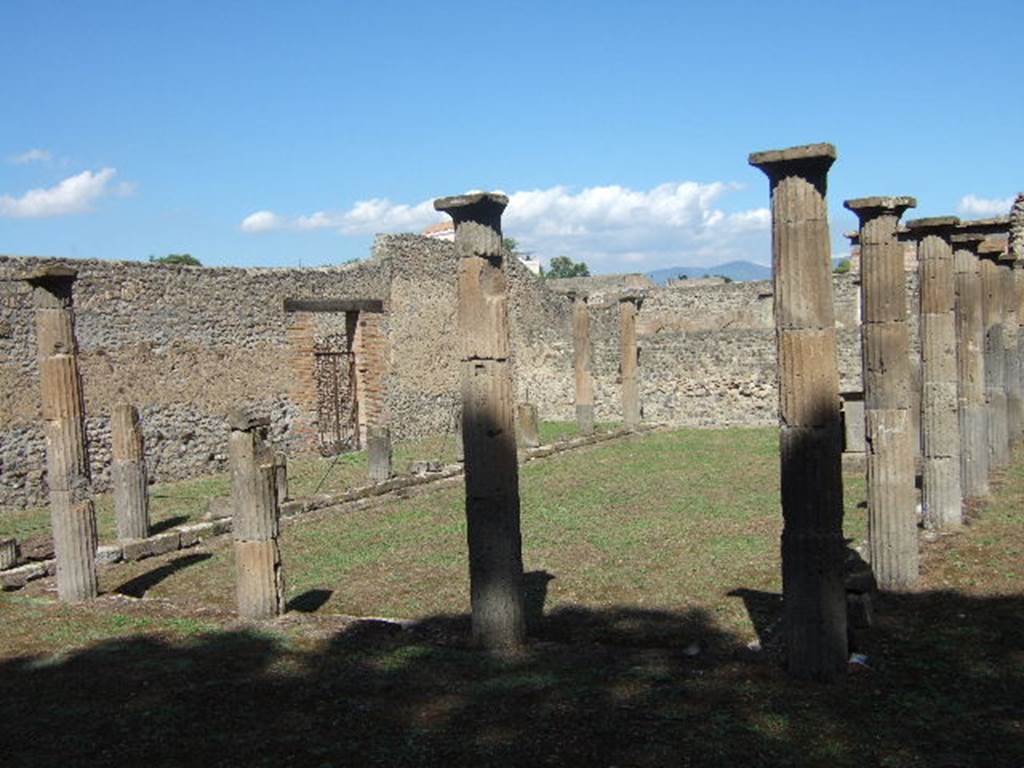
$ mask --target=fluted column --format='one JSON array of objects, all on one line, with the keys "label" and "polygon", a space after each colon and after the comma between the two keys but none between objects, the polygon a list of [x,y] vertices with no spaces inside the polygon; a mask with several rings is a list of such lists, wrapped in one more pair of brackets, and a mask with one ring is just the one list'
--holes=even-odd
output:
[{"label": "fluted column", "polygon": [[1007,420],[1007,401],[1006,392],[1004,328],[1005,300],[1005,286],[998,262],[1001,249],[996,249],[983,242],[979,248],[981,260],[981,277],[983,304],[983,321],[985,329],[985,346],[984,350],[986,403],[988,407],[988,431],[990,468],[996,470],[1005,466],[1009,456]]},{"label": "fluted column", "polygon": [[390,428],[370,424],[367,428],[367,445],[368,471],[371,482],[378,483],[386,481],[392,477],[392,446]]},{"label": "fluted column", "polygon": [[911,379],[908,355],[909,337],[903,246],[897,239],[897,226],[903,213],[917,204],[912,197],[871,197],[845,201],[844,206],[858,215],[860,227],[863,380],[865,392],[865,431],[867,446],[868,543],[871,563],[879,586],[885,589],[899,589],[912,585],[918,577],[918,548],[915,488],[915,462],[913,444]]},{"label": "fluted column", "polygon": [[1018,442],[1024,440],[1024,192],[1016,196],[1009,215],[1008,242],[1008,254],[1013,270],[1013,299],[1015,303],[1018,324],[1016,357],[1018,372],[1016,383],[1017,390],[1020,394],[1018,400],[1020,404],[1017,418],[1018,430],[1016,437]]},{"label": "fluted column", "polygon": [[985,404],[984,329],[982,318],[982,296],[977,248],[985,236],[971,233],[952,234],[956,288],[957,359],[958,366],[962,488],[965,498],[982,498],[989,494],[988,423]]},{"label": "fluted column", "polygon": [[145,460],[143,435],[138,410],[129,403],[120,403],[114,406],[111,417],[112,463],[112,479],[116,526],[119,539],[137,539],[149,536],[150,529],[147,472]]},{"label": "fluted column", "polygon": [[252,619],[267,619],[283,614],[285,607],[285,588],[278,540],[279,532],[279,513],[276,482],[277,464],[275,455],[267,443],[269,418],[254,415],[239,408],[228,414],[229,435],[229,453],[232,481],[233,530],[238,610],[240,616]]},{"label": "fluted column", "polygon": [[829,680],[843,676],[847,662],[846,604],[844,581],[843,509],[838,365],[831,277],[831,251],[826,202],[827,173],[836,157],[833,145],[821,144],[751,154],[749,162],[769,176],[771,195],[773,272],[778,364],[782,507],[783,516],[782,561],[787,670],[796,677]]},{"label": "fluted column", "polygon": [[924,523],[927,528],[941,530],[958,527],[962,522],[962,488],[960,458],[960,428],[958,406],[958,381],[953,254],[950,239],[959,221],[956,217],[934,217],[907,222],[907,229],[918,242],[920,300],[922,445],[923,473],[922,506]]},{"label": "fluted column", "polygon": [[1008,251],[1002,255],[999,265],[1003,286],[1004,312],[1003,311],[1004,325],[1003,339],[1004,345],[1004,376],[1007,405],[1007,430],[1008,450],[1019,442],[1024,431],[1024,395],[1021,378],[1021,359],[1019,354],[1020,328],[1019,303],[1018,290],[1020,285],[1012,253]]},{"label": "fluted column", "polygon": [[641,299],[636,296],[626,296],[619,299],[620,362],[622,407],[624,423],[627,429],[635,429],[640,425],[641,419],[639,369],[636,322],[636,317]]},{"label": "fluted column", "polygon": [[49,267],[31,274],[26,280],[32,285],[42,396],[42,413],[47,452],[47,477],[57,572],[58,597],[64,602],[74,602],[95,598],[98,591],[95,566],[97,534],[85,433],[84,405],[75,334],[72,289],[78,272],[66,267]]},{"label": "fluted column", "polygon": [[572,312],[572,324],[574,357],[575,403],[576,416],[579,429],[582,434],[592,434],[595,427],[595,412],[592,370],[592,355],[590,333],[590,320],[586,293],[571,293],[569,298],[573,301]]},{"label": "fluted column", "polygon": [[434,200],[434,209],[448,213],[455,223],[455,249],[458,259],[458,327],[461,344],[462,394],[463,403],[462,430],[465,459],[465,486],[473,639],[478,645],[490,649],[512,649],[522,644],[525,634],[518,470],[509,354],[510,348],[507,312],[508,296],[501,232],[501,215],[509,200],[502,194],[476,193]]}]

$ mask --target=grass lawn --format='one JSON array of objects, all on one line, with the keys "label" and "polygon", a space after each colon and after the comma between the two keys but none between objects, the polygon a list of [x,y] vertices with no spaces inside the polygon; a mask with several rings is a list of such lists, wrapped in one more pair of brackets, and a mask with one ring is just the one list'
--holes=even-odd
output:
[{"label": "grass lawn", "polygon": [[[281,547],[292,611],[277,622],[253,626],[235,621],[230,540],[100,572],[105,597],[82,607],[56,604],[51,579],[0,597],[0,744],[10,744],[3,765],[207,764],[212,765],[632,765],[1024,766],[1024,456],[1019,454],[991,503],[974,513],[964,532],[923,545],[923,579],[917,591],[880,598],[876,626],[866,641],[869,668],[854,667],[846,683],[830,687],[789,681],[779,669],[778,463],[775,430],[662,431],[533,461],[521,469],[524,550],[532,641],[522,656],[498,660],[464,647],[468,603],[461,488],[444,489],[345,514],[319,513],[284,527]],[[846,478],[846,532],[854,543],[865,535],[864,482]],[[380,622],[351,621],[352,615],[424,619],[420,629],[402,632]]]},{"label": "grass lawn", "polygon": [[[209,498],[230,494],[230,477],[226,472],[184,481],[156,484],[150,487],[150,518],[155,532],[197,520],[206,512]],[[289,460],[289,493],[294,498],[319,492],[336,493],[368,484],[366,452],[355,452],[328,459],[313,454],[295,457]],[[429,459],[450,463],[457,460],[458,445],[456,436],[450,433],[398,443],[394,446],[393,467],[396,473],[406,473],[411,461]],[[13,536],[20,539],[37,534],[50,534],[50,523],[48,507],[36,507],[23,510],[4,511],[0,516],[0,537]],[[112,494],[97,495],[96,504],[98,532],[102,542],[115,541],[116,535]],[[539,427],[542,442],[547,443],[576,436],[578,432],[575,422],[542,422]],[[601,432],[619,427],[618,423],[601,423],[595,427]]]}]

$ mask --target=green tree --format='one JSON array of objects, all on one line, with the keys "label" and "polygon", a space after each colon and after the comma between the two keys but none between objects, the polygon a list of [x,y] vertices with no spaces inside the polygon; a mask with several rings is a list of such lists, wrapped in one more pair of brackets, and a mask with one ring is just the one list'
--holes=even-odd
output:
[{"label": "green tree", "polygon": [[850,272],[852,266],[849,258],[844,258],[839,261],[835,266],[833,270],[835,274],[845,274]]},{"label": "green tree", "polygon": [[583,262],[575,262],[570,258],[566,256],[559,256],[551,259],[548,269],[545,276],[549,278],[559,278],[586,277],[590,276],[589,267]]},{"label": "green tree", "polygon": [[150,262],[168,265],[191,266],[202,266],[201,262],[190,254],[184,253],[182,254],[170,254],[158,258],[150,255],[149,260]]},{"label": "green tree", "polygon": [[515,238],[509,237],[503,237],[503,245],[505,249],[509,252],[513,254],[519,254],[519,249],[518,242]]}]

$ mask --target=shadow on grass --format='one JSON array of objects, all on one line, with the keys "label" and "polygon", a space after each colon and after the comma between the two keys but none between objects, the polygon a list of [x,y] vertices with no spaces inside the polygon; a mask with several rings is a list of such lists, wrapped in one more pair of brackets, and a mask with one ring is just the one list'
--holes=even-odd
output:
[{"label": "shadow on grass", "polygon": [[289,601],[287,606],[287,610],[303,613],[314,613],[320,609],[330,598],[334,590],[324,589],[311,589],[296,596]]},{"label": "shadow on grass", "polygon": [[183,515],[179,515],[155,522],[150,527],[150,536],[163,532],[189,521],[189,517]]},{"label": "shadow on grass", "polygon": [[114,591],[120,594],[137,598],[141,598],[152,588],[175,573],[183,569],[213,557],[208,553],[203,553],[179,556],[160,566],[150,571],[133,578],[117,587]]},{"label": "shadow on grass", "polygon": [[[718,629],[703,611],[671,612],[622,607],[597,610],[578,607],[556,609],[536,626],[535,638],[520,656],[500,659],[463,647],[466,616],[435,616],[408,630],[380,621],[356,622],[320,643],[302,643],[273,629],[224,631],[172,643],[144,635],[111,640],[56,658],[19,657],[0,664],[0,743],[10,745],[4,765],[417,765],[637,765],[1020,766],[1024,760],[1024,678],[1019,629],[1024,610],[1023,597],[973,598],[949,591],[885,596],[872,640],[871,669],[852,673],[844,684],[830,687],[790,681],[780,672],[776,656],[746,652],[741,639]],[[681,650],[695,638],[706,650],[692,658]]]}]

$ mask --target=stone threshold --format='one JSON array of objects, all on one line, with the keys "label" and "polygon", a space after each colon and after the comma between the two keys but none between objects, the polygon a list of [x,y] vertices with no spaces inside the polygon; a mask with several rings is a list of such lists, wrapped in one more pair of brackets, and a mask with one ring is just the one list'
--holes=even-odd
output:
[{"label": "stone threshold", "polygon": [[[463,475],[463,467],[460,463],[441,467],[438,471],[395,477],[379,483],[359,487],[337,494],[322,494],[286,501],[279,506],[282,522],[290,522],[302,515],[318,511],[343,511],[361,508],[383,497],[403,497],[448,484]],[[147,538],[97,546],[96,565],[111,565],[121,562],[130,562],[193,547],[208,539],[228,534],[232,529],[232,517],[222,518],[180,526]],[[546,445],[520,450],[519,463],[523,464],[553,455],[608,441],[663,429],[665,425],[643,425],[635,430],[621,429],[573,438]],[[47,559],[0,571],[0,587],[5,591],[18,590],[33,580],[56,575],[56,560]]]}]

